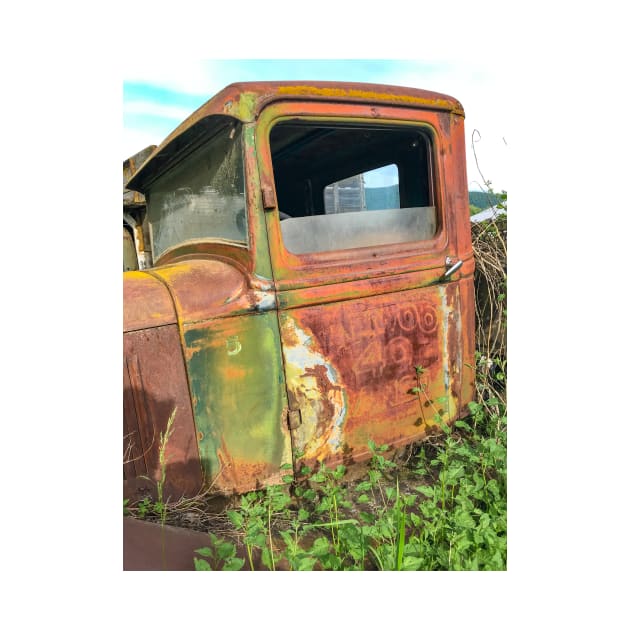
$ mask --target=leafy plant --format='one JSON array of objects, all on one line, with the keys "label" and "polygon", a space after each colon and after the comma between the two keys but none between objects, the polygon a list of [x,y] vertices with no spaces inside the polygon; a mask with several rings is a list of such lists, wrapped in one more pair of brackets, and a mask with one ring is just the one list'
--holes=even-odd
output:
[{"label": "leafy plant", "polygon": [[242,496],[239,509],[228,510],[227,515],[234,527],[242,534],[247,553],[250,569],[255,571],[254,554],[255,549],[260,551],[263,565],[270,570],[276,570],[276,551],[274,547],[272,532],[272,518],[276,513],[285,511],[291,499],[285,486],[276,485],[267,487],[263,490],[248,493]]},{"label": "leafy plant", "polygon": [[208,533],[211,541],[211,546],[196,549],[195,553],[199,554],[202,558],[193,558],[194,562],[195,570],[200,571],[218,570],[227,571],[238,571],[243,567],[245,560],[236,556],[236,545],[230,542],[225,541],[212,533]]},{"label": "leafy plant", "polygon": [[141,519],[144,519],[148,514],[152,513],[154,509],[153,504],[149,497],[145,497],[137,504],[136,509],[136,516]]},{"label": "leafy plant", "polygon": [[311,476],[311,482],[318,484],[320,495],[320,499],[315,508],[315,513],[319,515],[326,513],[330,521],[316,525],[329,528],[333,546],[336,552],[340,551],[341,546],[339,532],[340,524],[339,507],[350,507],[350,505],[345,497],[346,493],[339,482],[346,473],[346,467],[343,465],[339,465],[333,470],[329,469],[322,463],[318,472]]}]

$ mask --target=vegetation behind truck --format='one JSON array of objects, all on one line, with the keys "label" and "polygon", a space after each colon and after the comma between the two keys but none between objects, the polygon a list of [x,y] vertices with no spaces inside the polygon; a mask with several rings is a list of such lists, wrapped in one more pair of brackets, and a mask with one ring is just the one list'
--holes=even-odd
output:
[{"label": "vegetation behind truck", "polygon": [[169,493],[191,495],[206,485],[225,495],[280,482],[289,467],[358,462],[370,457],[369,440],[398,447],[420,439],[435,429],[437,417],[449,422],[466,414],[474,391],[474,329],[473,262],[465,169],[464,112],[459,102],[449,96],[415,89],[365,84],[272,82],[231,84],[191,115],[150,156],[126,184],[128,189],[144,195],[147,209],[137,233],[148,235],[153,266],[124,273],[124,391],[125,479],[160,476],[158,441],[175,409],[174,426],[166,450]]}]

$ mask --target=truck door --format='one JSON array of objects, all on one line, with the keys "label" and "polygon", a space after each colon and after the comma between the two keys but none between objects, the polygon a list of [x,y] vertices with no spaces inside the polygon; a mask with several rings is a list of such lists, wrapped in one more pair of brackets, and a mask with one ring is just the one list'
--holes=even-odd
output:
[{"label": "truck door", "polygon": [[277,300],[294,457],[305,463],[355,461],[369,457],[368,441],[396,446],[414,441],[464,413],[473,389],[472,251],[467,227],[468,211],[463,143],[463,118],[452,113],[360,105],[320,103],[286,103],[269,106],[261,115],[257,133],[261,178]]}]

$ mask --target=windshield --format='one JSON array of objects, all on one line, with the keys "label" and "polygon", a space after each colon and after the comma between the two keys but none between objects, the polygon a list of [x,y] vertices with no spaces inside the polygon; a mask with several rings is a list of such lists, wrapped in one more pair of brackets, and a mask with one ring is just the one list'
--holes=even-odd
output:
[{"label": "windshield", "polygon": [[241,129],[240,123],[231,122],[222,127],[207,143],[184,159],[154,182],[149,190],[147,212],[150,228],[154,259],[158,258],[169,248],[193,240],[226,240],[247,245],[247,217],[245,200]]}]

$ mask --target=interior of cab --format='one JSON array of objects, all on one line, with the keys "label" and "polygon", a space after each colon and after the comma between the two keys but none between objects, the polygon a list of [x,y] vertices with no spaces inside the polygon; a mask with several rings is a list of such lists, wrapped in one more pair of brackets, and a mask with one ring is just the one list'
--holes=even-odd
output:
[{"label": "interior of cab", "polygon": [[287,249],[297,254],[428,239],[435,235],[437,224],[434,197],[430,137],[419,128],[401,126],[336,124],[299,121],[283,121],[273,127],[270,138],[276,192],[283,239]]}]

